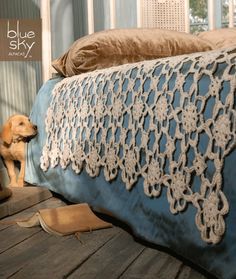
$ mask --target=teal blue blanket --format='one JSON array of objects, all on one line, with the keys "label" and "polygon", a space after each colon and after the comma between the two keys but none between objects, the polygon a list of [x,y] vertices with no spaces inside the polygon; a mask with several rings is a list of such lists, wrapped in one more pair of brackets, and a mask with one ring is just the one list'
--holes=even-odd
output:
[{"label": "teal blue blanket", "polygon": [[236,270],[234,263],[236,259],[235,243],[236,235],[236,198],[233,186],[236,155],[234,151],[235,139],[235,70],[236,50],[232,49],[164,59],[116,67],[106,71],[98,71],[91,74],[64,79],[59,78],[48,81],[39,92],[32,110],[31,119],[38,127],[39,135],[29,143],[26,170],[26,181],[33,184],[44,186],[74,202],[87,202],[96,210],[101,212],[106,211],[130,225],[136,234],[149,241],[169,248],[178,254],[195,263],[219,278],[236,278]]}]

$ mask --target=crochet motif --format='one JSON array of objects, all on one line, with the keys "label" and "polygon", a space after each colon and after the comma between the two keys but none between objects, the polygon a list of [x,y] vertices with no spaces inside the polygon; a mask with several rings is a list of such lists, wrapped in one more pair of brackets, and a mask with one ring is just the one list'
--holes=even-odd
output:
[{"label": "crochet motif", "polygon": [[217,51],[180,56],[125,65],[80,75],[64,79],[54,88],[52,100],[47,112],[46,123],[47,139],[42,152],[41,167],[45,172],[49,167],[60,165],[64,169],[70,164],[73,170],[78,174],[84,166],[88,174],[93,177],[98,176],[102,166],[105,178],[109,181],[117,177],[119,170],[127,189],[131,189],[141,175],[144,180],[144,193],[151,197],[157,197],[161,194],[163,187],[167,187],[167,198],[170,205],[170,211],[174,214],[186,210],[188,205],[192,204],[196,209],[196,216],[195,221],[203,240],[209,243],[216,243],[220,241],[225,231],[224,215],[228,212],[229,206],[226,198],[222,190],[222,170],[225,157],[234,148],[236,135],[235,122],[235,110],[234,103],[235,95],[236,49]]}]

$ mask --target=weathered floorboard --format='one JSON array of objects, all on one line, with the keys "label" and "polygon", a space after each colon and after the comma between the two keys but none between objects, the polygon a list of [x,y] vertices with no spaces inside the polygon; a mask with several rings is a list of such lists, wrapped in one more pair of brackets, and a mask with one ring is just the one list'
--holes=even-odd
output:
[{"label": "weathered floorboard", "polygon": [[179,271],[182,264],[182,262],[167,254],[163,252],[150,248],[146,248],[142,253],[127,270],[120,278],[123,279],[129,278],[146,279],[160,279],[175,278]]},{"label": "weathered floorboard", "polygon": [[0,240],[1,238],[0,245],[0,254],[21,242],[29,238],[42,229],[39,226],[28,229],[23,229],[17,225],[13,225],[11,226],[10,226],[4,230],[0,231]]},{"label": "weathered floorboard", "polygon": [[[41,230],[36,234],[35,234],[29,238],[9,249],[0,255],[0,278],[7,278],[18,272],[20,270],[25,266],[27,266],[32,260],[36,260],[41,255],[45,255],[47,252],[49,247],[47,247],[48,242],[47,239],[50,238],[55,238]],[[29,276],[25,278],[30,278]]]},{"label": "weathered floorboard", "polygon": [[[51,278],[55,279],[64,277],[79,265],[79,266],[96,251],[120,231],[115,228],[111,228],[88,233],[84,233],[81,237],[81,242],[74,235],[62,237],[52,236],[46,238],[47,233],[42,231],[39,235],[31,238],[25,241],[13,248],[7,253],[5,253],[4,258],[8,258],[5,262],[10,261],[13,254],[14,263],[11,264],[10,270],[14,270],[14,276],[11,271],[11,278],[16,278],[20,279],[31,278],[38,279]],[[5,279],[10,275],[7,269],[3,274]],[[43,240],[36,243],[35,237],[39,237]],[[29,255],[33,255],[29,261]],[[37,253],[36,257],[33,256]],[[27,250],[26,247],[30,247]]]},{"label": "weathered floorboard", "polygon": [[127,268],[139,255],[143,251],[144,247],[140,244],[134,241],[131,235],[126,232],[127,231],[123,231],[115,237],[90,257],[82,266],[78,266],[78,269],[73,272],[70,276],[65,278],[75,279],[80,278],[86,279],[105,278],[114,279],[119,277]]},{"label": "weathered floorboard", "polygon": [[179,279],[205,279],[206,277],[193,269],[187,266],[183,266],[183,267],[178,277],[176,278]]},{"label": "weathered floorboard", "polygon": [[34,187],[30,186],[32,187],[9,187],[12,191],[12,195],[9,199],[2,203],[0,203],[0,218],[15,214],[16,213],[23,210],[28,207],[30,207],[38,203],[51,197],[53,197],[52,196],[51,192],[47,189],[43,187]]},{"label": "weathered floorboard", "polygon": [[95,279],[154,279],[203,279],[207,278],[193,269],[185,265],[179,260],[153,247],[133,238],[132,235],[125,230],[117,226],[112,228],[94,231],[90,233],[81,233],[79,239],[74,235],[63,237],[54,236],[43,231],[40,227],[30,228],[22,228],[14,224],[14,220],[21,220],[27,218],[36,212],[41,208],[51,208],[65,205],[66,203],[57,198],[53,197],[13,215],[0,220],[0,278],[26,279],[63,278],[74,279],[72,278]]},{"label": "weathered floorboard", "polygon": [[[53,197],[36,204],[33,206],[19,212],[13,215],[8,216],[2,219],[0,219],[0,232],[15,223],[15,221],[17,221],[29,218],[31,216],[35,213],[40,209],[46,208],[50,208],[57,207],[65,205],[65,202],[60,200],[60,199]],[[0,239],[1,241],[1,236]]]}]

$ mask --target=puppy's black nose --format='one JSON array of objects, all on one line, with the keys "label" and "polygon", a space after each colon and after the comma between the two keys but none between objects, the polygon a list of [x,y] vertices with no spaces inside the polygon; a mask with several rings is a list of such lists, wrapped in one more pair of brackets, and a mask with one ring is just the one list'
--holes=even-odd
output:
[{"label": "puppy's black nose", "polygon": [[34,125],[33,127],[36,132],[37,130],[37,125]]}]

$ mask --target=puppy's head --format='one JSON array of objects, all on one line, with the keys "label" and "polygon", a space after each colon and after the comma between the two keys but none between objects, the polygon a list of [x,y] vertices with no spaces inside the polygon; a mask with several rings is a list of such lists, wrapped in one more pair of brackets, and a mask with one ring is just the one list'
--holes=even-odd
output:
[{"label": "puppy's head", "polygon": [[12,115],[3,126],[2,130],[1,135],[2,140],[6,143],[9,144],[14,140],[20,141],[22,140],[26,140],[33,137],[37,134],[37,126],[30,122],[29,118],[23,115]]}]

